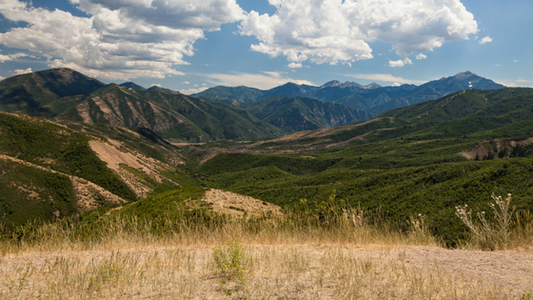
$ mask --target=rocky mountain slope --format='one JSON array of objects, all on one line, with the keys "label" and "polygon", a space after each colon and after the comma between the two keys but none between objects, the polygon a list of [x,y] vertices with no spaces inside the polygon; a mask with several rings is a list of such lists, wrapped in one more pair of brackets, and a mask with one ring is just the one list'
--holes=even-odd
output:
[{"label": "rocky mountain slope", "polygon": [[[284,104],[278,103],[282,99],[277,98],[249,106],[222,105],[211,101],[207,101],[184,95],[178,92],[156,86],[146,89],[132,82],[105,85],[73,70],[65,69],[55,69],[16,76],[0,82],[0,111],[4,111],[51,118],[57,121],[67,120],[89,124],[106,124],[130,128],[147,128],[168,141],[181,142],[207,142],[212,140],[273,137],[300,130],[331,127],[369,119],[373,115],[337,105],[325,105],[314,100],[284,99]],[[294,89],[292,95],[314,88],[309,86],[299,86],[288,84],[282,90]]]}]

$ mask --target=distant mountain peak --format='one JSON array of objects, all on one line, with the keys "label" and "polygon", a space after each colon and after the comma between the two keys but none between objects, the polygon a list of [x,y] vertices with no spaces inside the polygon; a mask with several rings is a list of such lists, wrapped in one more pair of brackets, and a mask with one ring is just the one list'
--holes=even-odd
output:
[{"label": "distant mountain peak", "polygon": [[359,88],[363,87],[359,84],[355,82],[345,81],[347,82],[341,83],[340,81],[334,80],[329,82],[328,82],[320,87],[320,89],[329,88],[333,88],[337,87],[342,88],[349,88],[351,87]]},{"label": "distant mountain peak", "polygon": [[473,76],[479,76],[469,71],[464,71],[466,72],[461,72],[451,77],[456,78],[463,78]]},{"label": "distant mountain peak", "polygon": [[342,84],[341,82],[336,80],[331,80],[333,81],[330,81],[321,86],[320,88],[335,87],[341,86]]},{"label": "distant mountain peak", "polygon": [[121,85],[122,86],[133,89],[140,90],[145,90],[147,89],[133,82],[126,82],[119,85]]},{"label": "distant mountain peak", "polygon": [[365,89],[374,89],[381,88],[382,86],[374,82],[370,84],[362,87]]}]

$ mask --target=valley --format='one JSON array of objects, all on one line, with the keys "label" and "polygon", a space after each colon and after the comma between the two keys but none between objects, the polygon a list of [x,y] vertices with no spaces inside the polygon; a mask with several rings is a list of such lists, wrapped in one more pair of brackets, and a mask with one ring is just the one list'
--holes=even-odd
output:
[{"label": "valley", "polygon": [[[451,246],[465,238],[460,220],[454,218],[455,206],[465,204],[478,206],[486,202],[491,193],[513,193],[518,208],[525,211],[532,208],[533,183],[529,177],[533,154],[530,139],[533,135],[533,90],[522,88],[493,89],[493,82],[468,72],[411,88],[420,90],[430,87],[443,94],[468,85],[478,85],[489,90],[468,89],[455,92],[441,98],[387,111],[377,116],[348,108],[332,101],[326,103],[300,95],[312,96],[330,89],[361,94],[385,88],[375,85],[365,87],[352,83],[330,82],[321,87],[285,85],[270,91],[249,90],[243,87],[208,90],[201,95],[202,100],[158,87],[147,89],[132,83],[106,85],[72,70],[56,69],[8,78],[0,83],[2,110],[26,114],[0,114],[1,153],[5,158],[3,164],[17,164],[27,173],[41,172],[85,180],[117,197],[112,201],[102,194],[91,208],[108,207],[110,203],[131,202],[174,189],[203,187],[226,190],[249,196],[283,207],[292,207],[305,198],[313,206],[333,195],[346,206],[361,206],[369,210],[384,209],[392,221],[399,222],[420,213],[428,216],[433,232]],[[46,220],[67,217],[74,212],[84,212],[75,188],[54,186],[46,182],[21,184],[18,172],[4,172],[2,195],[4,209],[2,218],[10,227],[21,225],[37,216]],[[53,199],[46,209],[29,213],[27,219],[18,215],[17,202],[43,198]],[[215,91],[226,91],[216,97],[228,96],[234,99],[206,99]],[[65,210],[53,195],[63,189],[60,195],[69,208]],[[48,120],[34,119],[45,114]],[[261,95],[251,99],[243,95]]]},{"label": "valley", "polygon": [[[62,258],[36,255],[29,280],[17,293],[34,296],[34,287],[46,290],[45,298],[53,298],[57,290],[49,289],[55,283],[34,279],[45,272],[41,266],[52,259],[62,259],[67,267],[85,268],[87,257],[102,264],[106,278],[122,281],[110,268],[123,262],[124,271],[141,282],[139,270],[127,260],[156,261],[155,254],[195,256],[190,268],[205,266],[205,271],[189,274],[179,293],[202,277],[212,284],[222,275],[208,257],[233,238],[247,245],[245,251],[250,255],[245,272],[261,265],[258,273],[250,273],[250,286],[234,278],[213,289],[212,295],[255,293],[310,296],[308,281],[330,282],[315,291],[331,298],[343,291],[332,268],[314,274],[310,256],[332,264],[348,264],[345,276],[369,274],[365,266],[370,261],[377,274],[392,266],[405,274],[392,291],[393,295],[422,295],[411,290],[422,289],[429,295],[446,298],[429,283],[435,277],[468,298],[473,293],[504,299],[529,292],[533,283],[528,280],[512,285],[516,270],[507,270],[501,281],[493,274],[466,287],[459,283],[475,271],[475,264],[459,275],[453,274],[460,266],[444,248],[461,249],[474,260],[493,259],[470,250],[513,250],[494,254],[524,260],[529,259],[533,234],[533,106],[533,90],[528,88],[502,88],[469,72],[419,86],[383,87],[331,82],[321,87],[287,85],[268,91],[245,88],[212,88],[201,95],[189,96],[159,87],[146,89],[133,83],[107,85],[69,69],[55,69],[12,77],[0,82],[0,185],[1,261],[16,269],[25,268],[17,258],[28,249],[38,253],[59,252]],[[514,215],[512,239],[504,244],[476,244],[467,226],[457,216],[457,207],[468,205],[475,212],[490,211],[491,196],[511,193]],[[274,285],[268,280],[286,280],[291,273],[287,270],[267,271],[270,259],[295,264],[308,279],[288,285]],[[445,274],[432,268],[438,261],[419,257],[428,250],[450,258]],[[352,296],[387,292],[385,286],[372,288],[369,282],[354,283]],[[103,293],[106,280],[99,281],[100,289],[80,282],[62,286],[94,292],[102,298],[118,295]],[[509,291],[497,295],[487,286],[495,282]],[[150,285],[148,294],[166,298]],[[415,278],[421,278],[419,285],[403,288]],[[0,289],[0,295],[13,295],[14,289]],[[162,280],[167,284],[179,285],[172,276]],[[361,255],[353,265],[344,258]],[[114,248],[122,254],[107,257]],[[150,269],[153,279],[162,275]],[[184,264],[179,257],[170,264]],[[379,282],[394,280],[383,275]],[[169,296],[178,293],[169,286]],[[327,94],[338,98],[319,98]]]}]

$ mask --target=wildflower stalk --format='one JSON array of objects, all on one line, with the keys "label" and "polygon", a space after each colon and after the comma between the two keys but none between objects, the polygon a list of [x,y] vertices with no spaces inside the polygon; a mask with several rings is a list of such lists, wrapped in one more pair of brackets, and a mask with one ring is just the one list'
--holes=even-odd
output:
[{"label": "wildflower stalk", "polygon": [[476,222],[473,217],[472,210],[468,205],[460,206],[456,207],[456,214],[468,228],[472,235],[472,241],[483,249],[494,250],[498,248],[505,248],[509,245],[510,229],[510,225],[512,221],[512,217],[515,210],[514,206],[510,210],[510,204],[512,195],[508,194],[506,199],[501,199],[503,197],[492,194],[491,197],[495,203],[487,203],[494,213],[494,222],[490,219],[484,211],[475,213],[479,222]]}]

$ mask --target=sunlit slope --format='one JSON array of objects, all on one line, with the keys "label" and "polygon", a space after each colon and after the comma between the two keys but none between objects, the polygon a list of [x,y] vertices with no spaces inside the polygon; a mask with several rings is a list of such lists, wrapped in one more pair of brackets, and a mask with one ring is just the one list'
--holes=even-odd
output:
[{"label": "sunlit slope", "polygon": [[[62,217],[108,205],[137,200],[145,197],[149,194],[179,188],[181,179],[176,167],[183,162],[174,147],[161,141],[152,133],[142,131],[138,132],[125,129],[98,127],[93,128],[85,127],[85,131],[91,130],[100,135],[94,135],[79,131],[44,120],[21,115],[0,113],[0,178],[0,206],[3,210],[1,222],[18,225],[33,219],[51,220],[58,215]],[[103,136],[107,132],[113,132],[109,137]],[[73,127],[85,125],[68,124]]]}]

